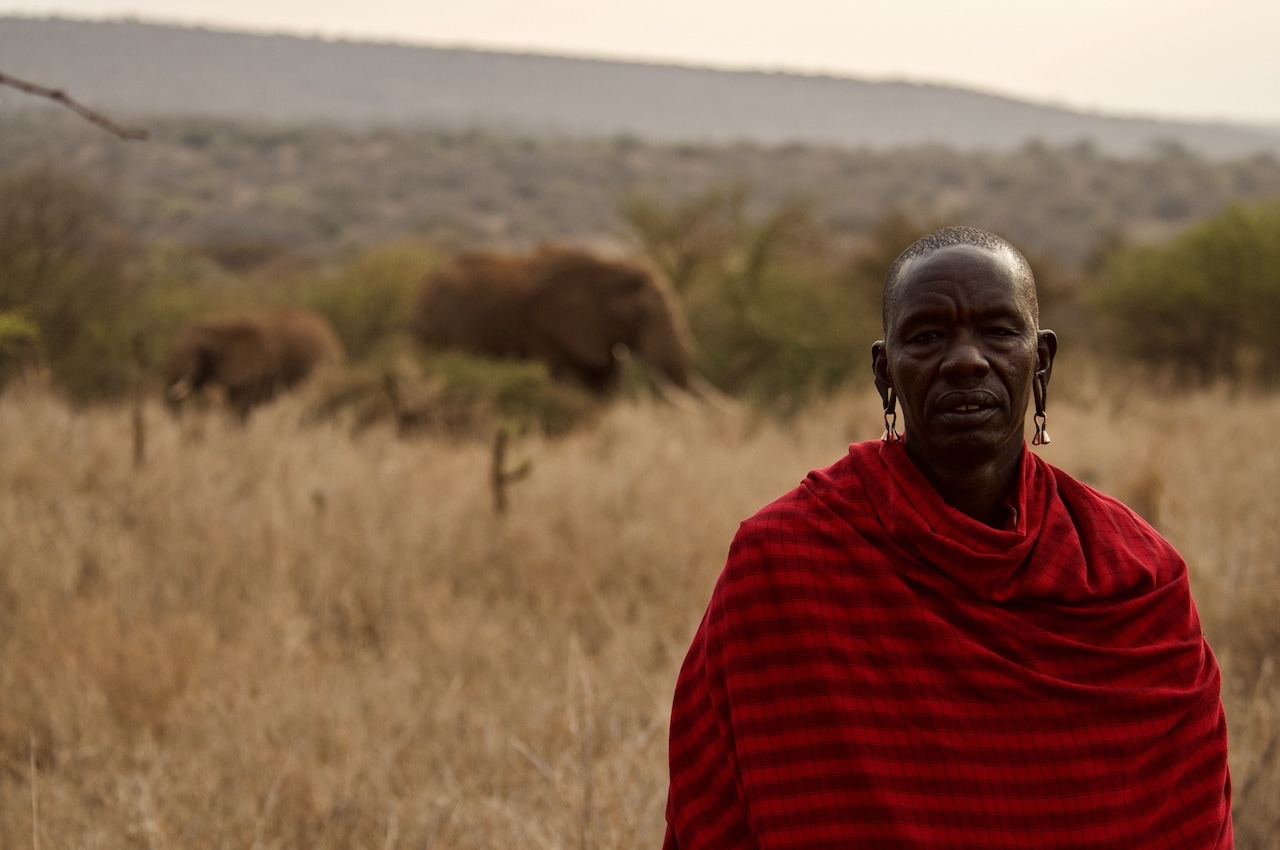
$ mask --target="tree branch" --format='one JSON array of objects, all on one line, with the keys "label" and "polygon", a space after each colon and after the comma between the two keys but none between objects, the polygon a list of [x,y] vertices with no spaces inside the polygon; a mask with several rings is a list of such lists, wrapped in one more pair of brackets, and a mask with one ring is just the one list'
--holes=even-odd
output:
[{"label": "tree branch", "polygon": [[127,128],[115,123],[105,116],[82,105],[71,98],[62,89],[53,89],[45,87],[0,73],[0,86],[9,86],[25,93],[46,98],[62,104],[87,120],[123,139],[146,140],[149,136],[148,130]]}]

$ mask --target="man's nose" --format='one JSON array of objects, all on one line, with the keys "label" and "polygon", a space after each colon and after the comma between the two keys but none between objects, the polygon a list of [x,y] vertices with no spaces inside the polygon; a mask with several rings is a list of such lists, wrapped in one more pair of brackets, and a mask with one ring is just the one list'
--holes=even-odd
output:
[{"label": "man's nose", "polygon": [[984,374],[989,370],[990,366],[986,356],[973,335],[967,332],[953,334],[941,367],[945,373],[957,375]]}]

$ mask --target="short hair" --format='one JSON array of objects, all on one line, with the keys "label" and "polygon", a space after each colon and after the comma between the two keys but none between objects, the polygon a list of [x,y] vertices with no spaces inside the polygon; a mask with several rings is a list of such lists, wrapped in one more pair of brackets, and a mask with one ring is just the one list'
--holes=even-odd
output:
[{"label": "short hair", "polygon": [[930,254],[941,249],[956,246],[972,246],[996,252],[1006,252],[1013,258],[1023,292],[1029,299],[1034,320],[1039,321],[1038,304],[1033,272],[1024,255],[1014,246],[1002,238],[989,232],[968,226],[951,226],[932,232],[914,242],[898,256],[891,266],[885,278],[882,302],[882,322],[884,333],[888,331],[889,305],[904,265],[910,260]]}]

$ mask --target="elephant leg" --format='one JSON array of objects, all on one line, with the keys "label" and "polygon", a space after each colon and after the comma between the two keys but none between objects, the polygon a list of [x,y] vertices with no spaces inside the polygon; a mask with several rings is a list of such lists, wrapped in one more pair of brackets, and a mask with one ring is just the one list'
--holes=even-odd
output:
[{"label": "elephant leg", "polygon": [[240,388],[228,388],[226,395],[226,401],[227,405],[241,425],[246,423],[253,406],[257,400],[256,394],[252,389]]},{"label": "elephant leg", "polygon": [[612,391],[617,383],[618,375],[618,368],[614,363],[610,368],[600,369],[582,366],[572,370],[572,375],[582,382],[591,392],[597,395],[605,395]]},{"label": "elephant leg", "polygon": [[600,369],[571,362],[559,361],[548,365],[548,371],[554,380],[579,386],[597,396],[605,396],[617,385],[618,371],[616,367],[609,369]]}]

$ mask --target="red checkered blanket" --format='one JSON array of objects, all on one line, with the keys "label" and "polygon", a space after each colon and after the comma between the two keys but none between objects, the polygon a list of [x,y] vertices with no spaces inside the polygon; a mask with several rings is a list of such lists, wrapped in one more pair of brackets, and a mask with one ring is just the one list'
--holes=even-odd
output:
[{"label": "red checkered blanket", "polygon": [[713,848],[1230,848],[1232,841],[1225,724],[1217,665],[1202,636],[1183,561],[1171,546],[1133,512],[1026,451],[1008,528],[992,529],[945,505],[898,442],[851,445],[849,455],[743,522],[678,679],[671,722],[667,850]]}]

